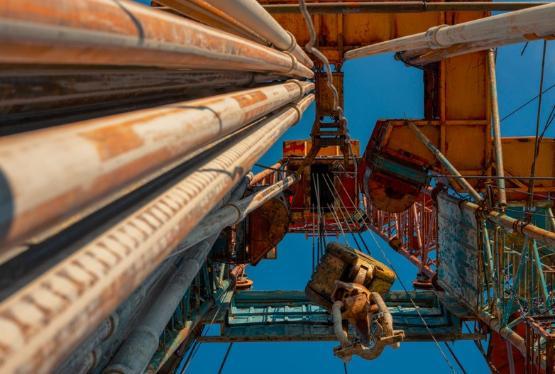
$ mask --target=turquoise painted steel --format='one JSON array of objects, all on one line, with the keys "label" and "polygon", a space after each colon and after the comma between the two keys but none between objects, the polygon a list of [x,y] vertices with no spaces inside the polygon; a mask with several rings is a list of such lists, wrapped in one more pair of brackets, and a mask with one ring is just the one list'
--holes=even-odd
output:
[{"label": "turquoise painted steel", "polygon": [[[308,301],[302,291],[243,291],[235,294],[225,317],[214,322],[222,324],[221,334],[216,336],[207,336],[200,339],[205,342],[240,341],[330,341],[336,340],[333,330],[333,324],[331,316],[327,310]],[[431,341],[430,330],[438,340],[474,339],[477,335],[463,333],[460,320],[445,309],[432,291],[405,292],[393,291],[385,296],[385,301],[393,316],[395,329],[405,329],[406,341]],[[416,304],[423,319],[419,316],[411,302],[411,297]]]}]

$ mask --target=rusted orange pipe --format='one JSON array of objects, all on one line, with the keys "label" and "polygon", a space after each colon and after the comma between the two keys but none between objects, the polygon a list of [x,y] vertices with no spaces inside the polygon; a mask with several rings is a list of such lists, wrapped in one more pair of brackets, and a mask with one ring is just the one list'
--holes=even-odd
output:
[{"label": "rusted orange pipe", "polygon": [[119,107],[126,104],[169,97],[182,98],[178,101],[213,95],[215,91],[230,87],[245,88],[258,83],[271,82],[279,77],[261,73],[222,71],[215,72],[205,71],[191,71],[145,68],[132,68],[131,69],[90,67],[17,66],[11,65],[0,71],[0,84],[3,88],[0,92],[0,124],[12,124],[16,127],[24,128],[33,119],[40,121],[46,117],[61,116],[71,113],[96,110],[108,107]]},{"label": "rusted orange pipe", "polygon": [[262,44],[268,43],[264,39],[240,23],[223,11],[213,6],[204,0],[156,0],[156,3],[163,5],[189,18],[195,19],[200,22],[218,29],[238,35]]},{"label": "rusted orange pipe", "polygon": [[309,78],[313,77],[313,72],[290,55],[237,36],[229,34],[181,17],[125,0],[116,1],[108,0],[45,0],[38,2],[34,0],[5,0],[0,3],[0,44],[2,48],[0,62],[13,63],[71,64],[145,66],[214,70],[236,70],[279,73],[290,76]]},{"label": "rusted orange pipe", "polygon": [[[529,238],[537,241],[549,247],[555,247],[555,232],[546,230],[531,224],[518,220],[506,215],[506,214],[495,211],[484,212],[487,219],[501,226],[507,231],[520,233]],[[480,210],[480,207],[476,204],[469,202],[463,202],[459,205],[473,213]]]},{"label": "rusted orange pipe", "polygon": [[82,210],[107,203],[115,198],[119,192],[155,175],[165,168],[192,156],[193,152],[235,131],[257,119],[303,96],[314,88],[313,83],[291,81],[286,83],[246,90],[218,96],[132,112],[6,137],[0,139],[0,193],[3,197],[2,206],[6,211],[0,217],[0,260],[9,258],[12,246],[63,221],[67,221],[82,214]]},{"label": "rusted orange pipe", "polygon": [[264,38],[276,48],[280,50],[289,52],[296,57],[299,62],[311,68],[315,65],[313,62],[298,44],[293,34],[285,30],[256,0],[236,0],[232,1],[226,0],[204,0],[213,6],[223,11]]},{"label": "rusted orange pipe", "polygon": [[204,161],[191,167],[191,172],[174,185],[115,222],[112,226],[94,238],[90,238],[72,254],[0,303],[0,373],[45,373],[50,371],[139,285],[155,270],[177,245],[243,177],[259,158],[284,134],[287,129],[299,120],[302,113],[299,107],[284,111],[258,124],[250,131],[241,133],[238,139],[222,148],[219,153]]},{"label": "rusted orange pipe", "polygon": [[250,186],[254,186],[261,182],[263,180],[270,175],[276,172],[275,168],[276,169],[278,169],[282,166],[282,162],[281,161],[274,164],[269,168],[264,170],[257,174],[252,178],[250,182]]}]

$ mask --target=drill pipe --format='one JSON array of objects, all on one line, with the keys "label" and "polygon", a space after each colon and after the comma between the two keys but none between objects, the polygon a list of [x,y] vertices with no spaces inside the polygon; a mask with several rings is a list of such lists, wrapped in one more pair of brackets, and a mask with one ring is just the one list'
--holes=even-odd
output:
[{"label": "drill pipe", "polygon": [[[20,134],[0,139],[0,196],[5,196],[1,206],[5,212],[0,215],[0,256],[10,258],[11,245],[18,243],[71,217],[101,200],[108,202],[110,195],[129,187],[162,168],[187,156],[196,150],[301,97],[313,89],[313,83],[292,81],[287,83],[236,92],[198,100],[179,103]],[[62,182],[53,185],[53,179]]]},{"label": "drill pipe", "polygon": [[[345,60],[353,59],[386,52],[396,52],[416,50],[431,50],[442,49],[463,43],[474,44],[483,43],[482,49],[487,49],[506,44],[546,37],[555,36],[555,4],[547,4],[539,6],[471,21],[455,25],[445,25],[435,26],[424,32],[374,44],[349,51],[345,53]],[[460,53],[465,53],[462,47]]]},{"label": "drill pipe", "polygon": [[225,0],[204,0],[213,6],[221,10],[249,28],[268,41],[279,50],[289,52],[296,57],[299,62],[311,68],[315,65],[297,43],[295,37],[291,33],[287,31],[255,0],[237,0],[233,1]]},{"label": "drill pipe", "polygon": [[143,373],[147,367],[152,357],[156,352],[159,345],[159,338],[182,298],[204,263],[214,243],[219,236],[219,232],[202,242],[198,243],[185,254],[179,267],[175,272],[174,276],[170,278],[161,292],[145,315],[124,342],[103,373],[109,374],[124,374]]},{"label": "drill pipe", "polygon": [[73,254],[19,290],[0,304],[0,372],[41,373],[50,371],[133,291],[154,270],[243,176],[254,164],[288,129],[300,119],[302,113],[315,98],[312,94],[300,100],[294,108],[285,109],[268,119],[260,122],[226,146],[219,153],[192,167],[190,172],[178,182],[116,222],[99,235],[74,250]]},{"label": "drill pipe", "polygon": [[174,11],[188,18],[194,19],[202,23],[213,27],[251,40],[261,44],[267,44],[267,41],[250,29],[240,23],[221,10],[211,5],[206,0],[156,0],[153,6],[164,6],[168,10]]},{"label": "drill pipe", "polygon": [[[176,272],[174,264],[180,257],[176,256],[165,261],[128,297],[126,301],[119,306],[116,311],[100,324],[94,332],[77,348],[73,352],[67,360],[54,371],[58,373],[69,374],[81,374],[88,373],[91,369],[100,365],[105,366],[115,351],[125,339],[132,328],[136,319],[141,317],[140,311],[146,305],[153,305],[153,299],[160,291],[158,284],[169,278],[168,274]],[[229,195],[225,197],[215,206],[214,210],[218,209],[226,203],[236,201],[242,197],[252,177],[252,173],[248,173]],[[108,334],[105,332],[110,326]],[[89,358],[95,358],[92,362]]]},{"label": "drill pipe", "polygon": [[166,68],[251,71],[279,73],[284,75],[308,78],[313,77],[313,72],[290,55],[237,36],[226,33],[170,13],[163,12],[131,1],[93,0],[41,0],[3,0],[0,4],[0,44],[2,48],[0,62],[15,63],[70,64],[144,66],[156,66]]},{"label": "drill pipe", "polygon": [[65,110],[76,107],[80,110],[85,107],[97,108],[103,103],[114,105],[119,104],[118,100],[138,98],[158,94],[171,94],[184,99],[189,97],[194,98],[202,97],[205,92],[208,96],[216,90],[231,87],[247,87],[254,84],[277,80],[278,76],[247,72],[217,72],[170,70],[138,68],[133,69],[99,68],[68,67],[7,65],[0,69],[0,104],[1,122],[5,121],[6,114],[17,114],[18,118],[28,120],[29,116],[38,116],[57,115],[61,109]]},{"label": "drill pipe", "polygon": [[277,196],[281,193],[300,180],[300,176],[295,173],[282,180],[255,193],[239,201],[227,204],[217,211],[207,216],[185,240],[178,246],[178,251],[185,250],[220,231],[224,228],[240,222],[249,214],[271,199]]}]

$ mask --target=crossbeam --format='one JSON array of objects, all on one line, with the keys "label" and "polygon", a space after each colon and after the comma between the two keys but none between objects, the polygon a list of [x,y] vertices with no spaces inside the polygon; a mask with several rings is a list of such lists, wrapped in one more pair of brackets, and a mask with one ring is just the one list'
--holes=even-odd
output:
[{"label": "crossbeam", "polygon": [[[221,313],[213,322],[221,325],[219,335],[209,335],[198,338],[204,342],[258,342],[311,341],[332,341],[336,340],[333,330],[333,324],[331,316],[326,309],[314,304],[307,300],[302,291],[243,291],[235,295],[225,316]],[[395,328],[405,330],[406,341],[431,341],[433,335],[436,340],[474,340],[482,338],[481,334],[466,333],[462,331],[461,320],[447,311],[441,304],[432,291],[405,292],[394,291],[385,296],[385,301],[393,316]],[[418,312],[410,300],[418,307]]]}]

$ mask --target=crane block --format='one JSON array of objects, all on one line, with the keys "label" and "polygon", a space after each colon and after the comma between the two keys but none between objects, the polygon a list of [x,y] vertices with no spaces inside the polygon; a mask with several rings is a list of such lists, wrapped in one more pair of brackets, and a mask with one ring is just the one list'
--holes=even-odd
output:
[{"label": "crane block", "polygon": [[[399,342],[403,340],[405,333],[401,330],[393,330],[393,320],[391,314],[383,300],[382,296],[388,292],[395,278],[394,272],[382,263],[356,250],[331,242],[326,248],[326,253],[321,260],[306,288],[305,293],[308,299],[332,311],[335,335],[342,345],[334,349],[335,355],[347,362],[354,354],[366,359],[372,359],[378,357],[387,345],[398,346]],[[351,326],[356,333],[350,335],[344,325]]]}]

